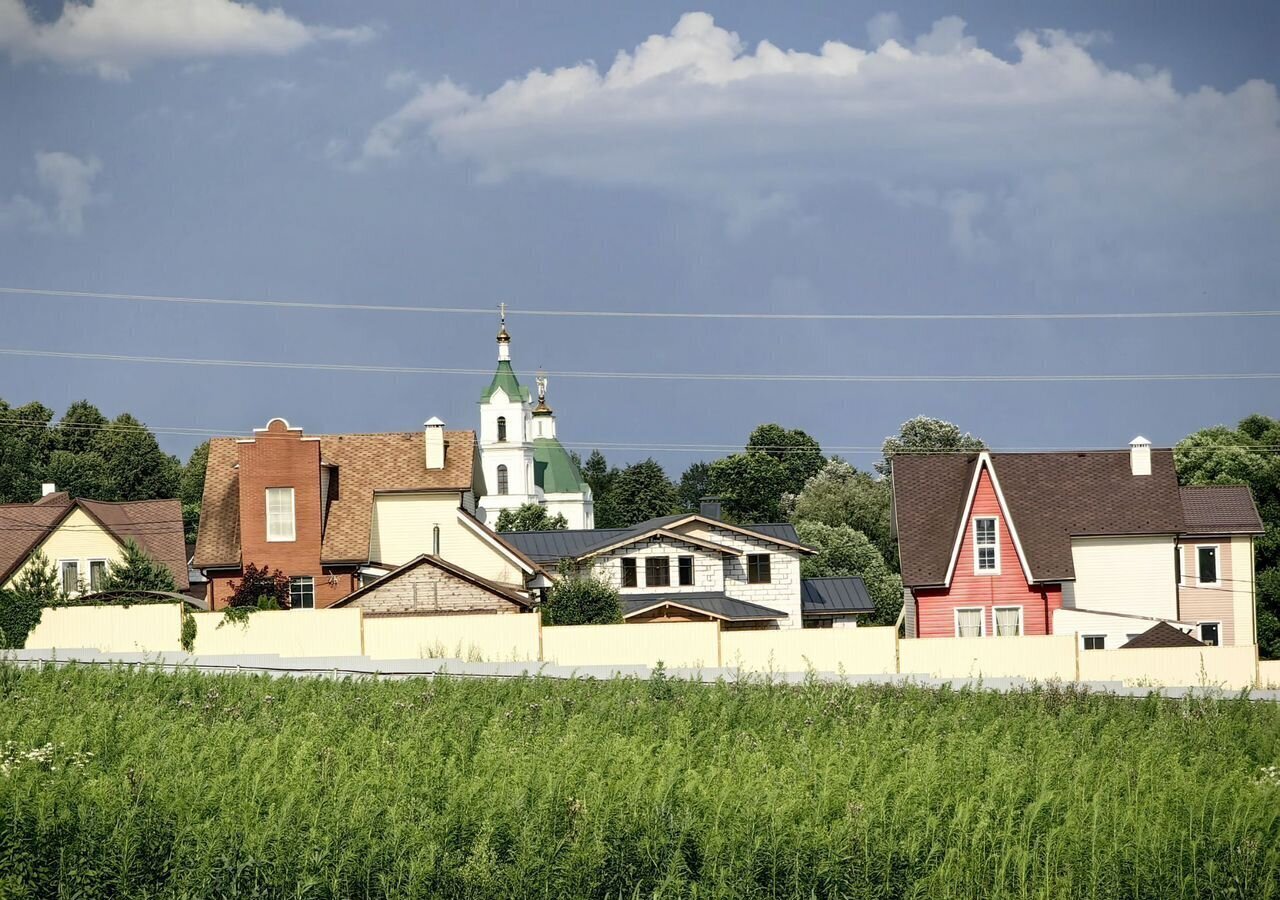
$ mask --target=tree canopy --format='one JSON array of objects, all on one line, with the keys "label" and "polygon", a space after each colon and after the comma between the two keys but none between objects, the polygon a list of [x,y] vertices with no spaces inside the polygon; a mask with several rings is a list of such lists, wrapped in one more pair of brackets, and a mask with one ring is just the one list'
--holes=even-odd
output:
[{"label": "tree canopy", "polygon": [[544,625],[559,625],[612,624],[623,622],[618,589],[594,575],[585,575],[577,571],[569,564],[561,564],[558,578],[548,592],[547,598],[541,609]]},{"label": "tree canopy", "polygon": [[921,415],[904,422],[897,435],[887,437],[882,445],[883,459],[875,465],[876,471],[885,476],[891,475],[891,460],[893,455],[906,452],[971,451],[986,449],[984,442],[950,422]]},{"label": "tree canopy", "polygon": [[765,424],[757,427],[750,435],[744,451],[712,462],[708,468],[710,492],[722,497],[726,518],[745,524],[780,521],[783,517],[782,499],[785,494],[798,494],[808,480],[820,471],[825,463],[820,446],[816,440],[800,429],[787,429],[775,424]]},{"label": "tree canopy", "polygon": [[801,541],[817,549],[818,553],[801,561],[801,573],[803,577],[825,577],[856,576],[861,577],[876,607],[871,624],[891,625],[896,621],[902,606],[902,579],[887,566],[880,552],[864,534],[846,525],[830,526],[814,521],[801,521],[796,525]]},{"label": "tree canopy", "polygon": [[843,459],[831,458],[817,474],[810,478],[799,495],[786,495],[783,499],[783,511],[792,522],[811,521],[833,527],[847,526],[866,535],[895,570],[896,546],[890,535],[890,487],[888,481],[860,471]]},{"label": "tree canopy", "polygon": [[530,502],[513,509],[505,509],[501,511],[496,522],[496,530],[500,532],[519,531],[546,531],[563,530],[567,528],[567,520],[563,514],[550,515],[545,507],[535,502]]},{"label": "tree canopy", "polygon": [[677,513],[681,508],[679,493],[661,465],[651,458],[629,465],[622,469],[609,466],[603,454],[595,449],[582,467],[583,477],[592,488],[595,524],[596,528],[624,528],[647,519]]}]

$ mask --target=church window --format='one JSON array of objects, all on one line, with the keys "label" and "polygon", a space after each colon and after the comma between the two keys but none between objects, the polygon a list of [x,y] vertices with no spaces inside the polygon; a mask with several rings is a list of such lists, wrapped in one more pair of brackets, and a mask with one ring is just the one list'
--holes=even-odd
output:
[{"label": "church window", "polygon": [[497,418],[497,440],[504,443],[507,439],[507,425],[506,418],[502,416]]},{"label": "church window", "polygon": [[509,489],[508,480],[508,470],[506,465],[499,465],[497,468],[497,493],[500,495],[506,495]]}]

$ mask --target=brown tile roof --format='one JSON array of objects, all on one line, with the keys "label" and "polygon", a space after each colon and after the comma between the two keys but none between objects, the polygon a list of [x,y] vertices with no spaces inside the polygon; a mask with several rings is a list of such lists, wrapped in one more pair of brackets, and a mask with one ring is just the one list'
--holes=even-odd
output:
[{"label": "brown tile roof", "polygon": [[1264,528],[1248,485],[1197,485],[1181,487],[1181,495],[1187,534],[1262,534]]},{"label": "brown tile roof", "polygon": [[1186,647],[1201,647],[1205,646],[1202,642],[1166,622],[1161,621],[1151,628],[1122,645],[1120,649],[1140,649]]},{"label": "brown tile roof", "polygon": [[[320,456],[325,464],[339,467],[339,499],[330,502],[322,543],[322,563],[367,562],[374,491],[472,490],[481,475],[474,431],[445,431],[445,466],[437,471],[426,469],[423,431],[389,433],[320,435]],[[237,443],[235,438],[216,438],[211,441],[195,560],[196,567],[237,567],[240,563],[240,528]]]},{"label": "brown tile roof", "polygon": [[[1070,537],[1087,535],[1177,534],[1185,531],[1181,497],[1176,479],[1172,450],[1152,450],[1150,476],[1131,475],[1129,450],[1050,453],[992,453],[991,461],[1032,574],[1037,581],[1055,581],[1074,578]],[[944,581],[979,454],[896,455],[893,460],[894,521],[898,536],[903,580],[906,586],[938,585]]]},{"label": "brown tile roof", "polygon": [[189,583],[181,503],[178,499],[121,502],[115,503],[80,499],[73,501],[0,506],[0,581],[5,580],[24,563],[31,552],[77,508],[82,509],[120,542],[131,538],[150,556],[170,569],[180,590],[188,589]]}]

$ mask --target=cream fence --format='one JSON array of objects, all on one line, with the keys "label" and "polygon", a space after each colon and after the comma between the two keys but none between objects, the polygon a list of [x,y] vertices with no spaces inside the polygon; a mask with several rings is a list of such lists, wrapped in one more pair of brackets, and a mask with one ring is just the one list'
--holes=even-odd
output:
[{"label": "cream fence", "polygon": [[[358,608],[332,610],[266,611],[252,613],[245,623],[224,623],[222,613],[196,613],[195,656],[269,654],[291,657],[364,656],[374,659],[459,658],[470,661],[542,661],[563,666],[664,665],[670,668],[729,668],[752,672],[802,672],[811,670],[852,675],[897,674],[948,678],[1019,677],[1041,681],[1117,681],[1133,686],[1212,686],[1235,690],[1254,686],[1280,688],[1280,661],[1257,661],[1255,647],[1204,647],[1139,650],[1079,650],[1075,635],[986,638],[899,639],[891,627],[770,631],[722,631],[713,623],[541,627],[537,615],[367,616]],[[74,607],[47,609],[26,642],[27,649],[96,649],[106,652],[159,652],[180,650],[181,611],[178,605],[142,605],[130,607]]]}]

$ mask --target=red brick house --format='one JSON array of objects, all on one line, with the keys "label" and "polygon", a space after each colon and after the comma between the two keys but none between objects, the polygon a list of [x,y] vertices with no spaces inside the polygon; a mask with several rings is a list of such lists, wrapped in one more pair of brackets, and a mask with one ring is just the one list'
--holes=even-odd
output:
[{"label": "red brick house", "polygon": [[218,438],[211,441],[199,533],[192,565],[209,578],[207,599],[212,610],[225,607],[247,564],[278,569],[290,578],[292,608],[326,608],[424,554],[444,559],[474,577],[521,592],[542,570],[475,519],[476,502],[485,492],[474,431],[445,431],[443,423],[433,418],[418,432],[308,436],[277,417],[248,439]]},{"label": "red brick house", "polygon": [[1208,644],[1256,644],[1252,542],[1263,528],[1247,486],[1179,487],[1171,450],[1154,450],[1140,437],[1125,451],[900,455],[893,458],[893,529],[898,540],[904,589],[904,613],[907,637],[979,637],[1076,633],[1085,649],[1117,649],[1162,621]]}]

